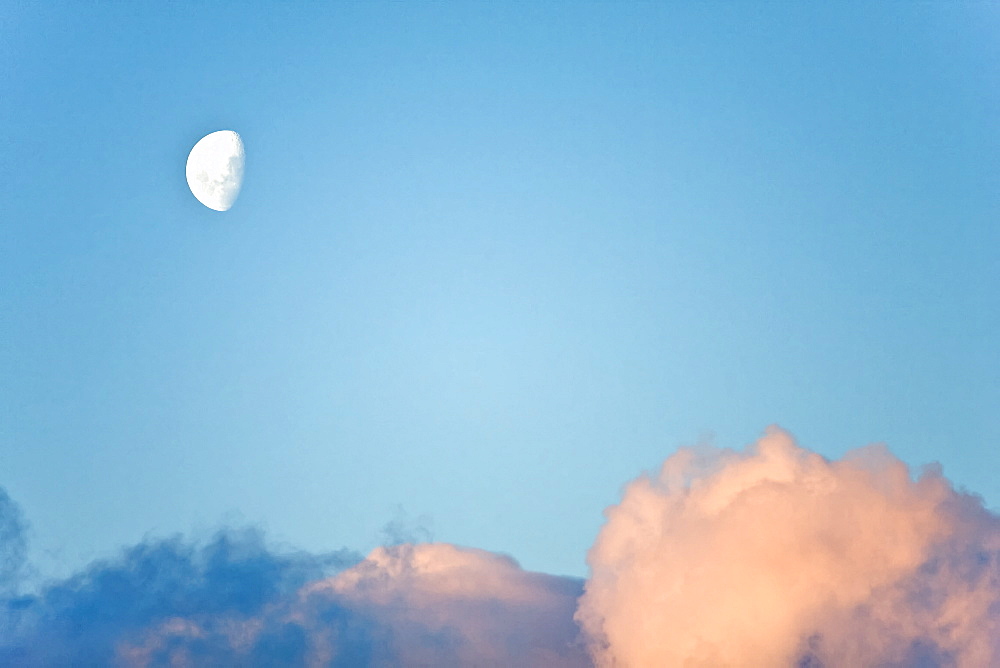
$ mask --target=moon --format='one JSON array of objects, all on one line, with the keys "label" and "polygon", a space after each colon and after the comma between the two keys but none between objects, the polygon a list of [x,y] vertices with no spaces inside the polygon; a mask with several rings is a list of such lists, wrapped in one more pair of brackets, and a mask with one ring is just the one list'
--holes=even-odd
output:
[{"label": "moon", "polygon": [[217,211],[226,211],[230,209],[239,194],[243,178],[245,159],[244,145],[239,134],[229,130],[220,130],[209,134],[198,141],[191,150],[186,163],[186,176],[189,187],[194,196],[207,207]]}]

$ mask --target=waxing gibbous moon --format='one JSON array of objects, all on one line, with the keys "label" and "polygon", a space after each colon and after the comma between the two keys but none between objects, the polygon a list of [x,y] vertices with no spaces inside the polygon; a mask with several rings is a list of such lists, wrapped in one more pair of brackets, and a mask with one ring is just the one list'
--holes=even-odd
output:
[{"label": "waxing gibbous moon", "polygon": [[238,133],[228,130],[220,130],[207,135],[197,142],[188,156],[186,167],[186,177],[190,190],[201,203],[215,211],[226,211],[233,205],[240,191],[244,174],[245,154],[243,143]]}]

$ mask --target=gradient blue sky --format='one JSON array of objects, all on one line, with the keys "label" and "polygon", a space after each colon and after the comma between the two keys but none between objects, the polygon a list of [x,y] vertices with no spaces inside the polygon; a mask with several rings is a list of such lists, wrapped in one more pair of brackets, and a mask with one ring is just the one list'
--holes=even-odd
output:
[{"label": "gradient blue sky", "polygon": [[[583,576],[585,553],[622,484],[684,445],[711,437],[720,446],[742,447],[775,422],[827,457],[879,440],[913,466],[940,461],[948,478],[1000,506],[1000,9],[988,3],[678,4],[487,3],[282,5],[148,3],[103,5],[7,2],[0,9],[0,479],[30,520],[32,559],[41,573],[64,573],[148,536],[205,535],[230,522],[260,524],[272,539],[308,549],[372,548],[390,519],[426,525],[435,539],[509,553],[530,569]],[[187,190],[183,163],[196,140],[219,128],[237,130],[247,146],[246,180],[239,201],[223,215],[201,206]]]}]

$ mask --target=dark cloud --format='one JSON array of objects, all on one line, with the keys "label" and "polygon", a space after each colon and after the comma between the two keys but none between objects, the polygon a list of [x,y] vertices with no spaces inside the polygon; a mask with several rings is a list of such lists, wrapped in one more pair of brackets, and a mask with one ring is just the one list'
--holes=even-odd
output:
[{"label": "dark cloud", "polygon": [[[38,594],[6,598],[0,623],[5,631],[0,638],[0,664],[23,663],[30,665],[112,664],[120,643],[132,635],[170,619],[198,615],[254,615],[273,602],[333,570],[355,563],[361,557],[348,551],[319,556],[275,553],[267,548],[257,530],[222,530],[206,546],[194,546],[178,538],[143,543],[127,550],[118,559],[94,563],[84,571],[65,580],[45,585]],[[23,533],[12,538],[23,544]]]}]

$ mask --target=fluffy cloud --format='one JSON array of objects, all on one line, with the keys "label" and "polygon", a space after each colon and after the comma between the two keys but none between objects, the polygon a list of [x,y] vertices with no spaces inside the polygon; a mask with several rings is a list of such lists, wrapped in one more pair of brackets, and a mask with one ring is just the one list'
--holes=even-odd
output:
[{"label": "fluffy cloud", "polygon": [[0,665],[54,666],[67,665],[112,665],[122,641],[166,620],[193,615],[252,615],[330,569],[356,562],[358,557],[347,551],[323,556],[299,554],[281,555],[268,550],[257,531],[222,531],[209,544],[197,549],[177,538],[141,544],[125,551],[118,560],[93,563],[88,569],[66,580],[48,584],[38,594],[8,597],[0,601]]},{"label": "fluffy cloud", "polygon": [[[524,571],[510,557],[444,544],[403,544],[377,548],[366,560],[348,551],[319,556],[269,551],[258,532],[228,530],[200,548],[176,538],[142,544],[125,551],[117,560],[96,563],[68,580],[51,583],[35,595],[0,597],[0,665],[25,666],[103,665],[140,666],[242,666],[251,665],[330,666],[394,665],[483,666],[581,666],[589,663],[572,616],[583,585],[580,580]],[[0,495],[0,555],[11,555],[1,583],[14,592],[24,544],[24,528],[17,505]]]},{"label": "fluffy cloud", "polygon": [[588,556],[592,574],[575,615],[589,638],[592,656],[599,666],[926,665],[985,666],[1000,663],[1000,526],[975,497],[956,493],[936,469],[926,470],[915,482],[904,464],[880,447],[863,448],[834,463],[797,446],[787,433],[775,428],[746,452],[683,449],[667,460],[658,475],[640,477],[626,488],[621,503],[607,510],[607,521]]},{"label": "fluffy cloud", "polygon": [[527,572],[506,556],[444,544],[422,544],[378,548],[360,564],[333,577],[311,583],[286,600],[279,601],[256,617],[211,615],[166,621],[139,639],[120,648],[119,659],[129,665],[194,665],[231,663],[241,665],[273,661],[277,657],[293,665],[466,666],[578,666],[588,664],[571,617],[583,584],[572,579]]},{"label": "fluffy cloud", "polygon": [[16,595],[24,560],[24,525],[18,508],[0,490],[0,665],[242,666],[247,665],[334,666],[737,666],[1000,666],[1000,518],[986,511],[976,497],[957,492],[933,467],[914,479],[905,465],[881,447],[862,448],[835,462],[799,447],[787,433],[774,428],[744,452],[684,448],[669,458],[657,474],[642,476],[627,486],[620,503],[607,510],[607,520],[588,556],[592,576],[586,581],[524,571],[510,557],[442,543],[398,544],[376,549],[366,559],[348,551],[320,556],[274,552],[255,531],[225,531],[200,548],[176,539],[144,543],[32,594]]}]

